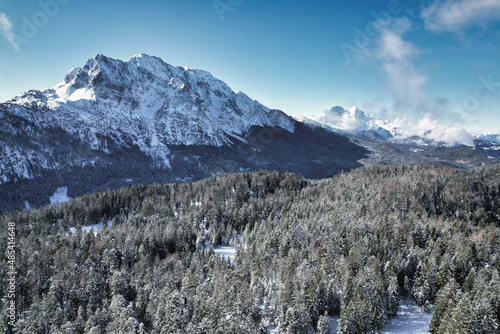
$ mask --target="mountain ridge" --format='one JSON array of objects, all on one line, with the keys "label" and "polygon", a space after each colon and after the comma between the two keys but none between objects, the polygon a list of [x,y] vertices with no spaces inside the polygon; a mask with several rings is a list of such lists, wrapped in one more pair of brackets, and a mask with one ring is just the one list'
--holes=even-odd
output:
[{"label": "mountain ridge", "polygon": [[314,126],[323,127],[331,130],[350,135],[356,135],[378,141],[399,144],[412,144],[420,146],[447,147],[456,147],[462,145],[469,146],[477,148],[478,142],[482,145],[487,144],[491,144],[494,152],[500,145],[500,134],[484,134],[476,132],[471,132],[459,127],[440,124],[436,121],[431,119],[429,115],[425,115],[418,121],[413,121],[406,117],[391,120],[376,118],[369,115],[355,106],[349,109],[345,109],[339,105],[326,110],[323,114],[308,116],[300,116],[295,119]]},{"label": "mountain ridge", "polygon": [[[136,147],[164,167],[170,168],[168,145],[204,145],[219,146],[230,145],[232,136],[240,136],[254,126],[278,126],[290,132],[294,132],[294,121],[281,111],[269,109],[241,92],[235,93],[222,81],[215,78],[207,71],[171,66],[157,57],[141,54],[130,58],[126,62],[98,55],[88,60],[83,67],[71,69],[65,77],[64,81],[54,87],[41,91],[29,90],[2,105],[3,117],[10,115],[26,120],[35,128],[48,129],[55,126],[72,135],[91,151],[109,153],[108,142],[110,138],[120,147]],[[0,165],[1,183],[10,180],[7,174],[25,177],[30,174],[28,165],[38,164],[12,142],[3,144],[5,153]],[[9,162],[8,155],[20,157],[18,163],[23,165],[8,169]],[[5,122],[4,133],[16,132]]]},{"label": "mountain ridge", "polygon": [[[451,147],[430,145],[417,136],[402,142],[387,140],[391,136],[397,139],[397,133],[381,125],[357,108],[345,109],[337,107],[331,109],[331,118],[341,120],[343,126],[335,128],[313,120],[298,121],[279,110],[269,108],[241,92],[235,93],[229,86],[206,71],[169,65],[157,57],[140,54],[123,61],[96,54],[84,64],[69,71],[61,83],[46,90],[29,90],[0,106],[0,211],[47,205],[59,188],[66,188],[69,198],[101,190],[114,189],[137,183],[164,183],[194,181],[212,176],[243,171],[270,170],[298,173],[309,179],[325,178],[366,165],[383,164],[430,164],[469,169],[497,162],[500,157],[500,145],[487,141],[491,136],[478,141],[475,147]],[[379,127],[374,132],[371,122]]]},{"label": "mountain ridge", "polygon": [[267,169],[296,172],[310,178],[322,178],[362,166],[358,161],[367,155],[366,149],[333,132],[307,127],[279,110],[271,109],[252,99],[242,92],[235,93],[221,80],[214,77],[207,71],[169,65],[157,57],[140,54],[123,61],[97,54],[82,66],[69,71],[62,82],[46,90],[29,90],[0,106],[0,211],[24,207],[27,200],[32,207],[48,204],[50,197],[61,187],[66,187],[70,198],[87,193],[142,182],[150,183],[190,181],[226,173]]},{"label": "mountain ridge", "polygon": [[[87,117],[95,107],[108,111],[107,117],[115,117],[112,113],[137,118],[153,119],[155,129],[164,125],[166,138],[155,138],[162,144],[181,144],[192,145],[196,144],[221,146],[228,143],[227,133],[240,134],[249,129],[251,125],[277,125],[293,133],[293,123],[287,114],[269,109],[241,92],[235,93],[221,80],[215,78],[207,71],[191,69],[187,67],[175,67],[164,62],[160,58],[143,54],[136,55],[125,61],[109,58],[99,54],[88,60],[83,67],[75,68],[68,72],[63,82],[52,88],[41,91],[30,90],[6,103],[29,107],[37,107],[44,110],[59,109],[59,113],[68,107]],[[196,122],[208,126],[204,131],[211,135],[205,138],[192,131],[182,134],[174,130],[178,124],[166,124],[165,116],[179,119],[192,125],[182,112],[191,112],[190,116],[197,117]],[[230,112],[236,112],[240,117],[236,117]],[[209,127],[215,123],[219,128]],[[166,110],[173,115],[165,115]]]}]

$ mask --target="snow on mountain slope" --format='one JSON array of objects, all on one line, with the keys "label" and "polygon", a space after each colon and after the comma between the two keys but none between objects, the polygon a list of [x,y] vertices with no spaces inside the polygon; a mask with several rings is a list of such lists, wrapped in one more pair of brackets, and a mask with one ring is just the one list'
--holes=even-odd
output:
[{"label": "snow on mountain slope", "polygon": [[379,141],[386,142],[427,146],[452,146],[463,145],[474,146],[474,136],[462,128],[458,127],[442,125],[426,116],[417,122],[413,122],[405,118],[399,118],[392,121],[377,119],[367,115],[356,107],[346,110],[339,105],[328,110],[322,115],[317,115],[309,117],[300,116],[297,120],[316,126],[325,127],[335,131],[362,136]]},{"label": "snow on mountain slope", "polygon": [[363,131],[367,129],[370,119],[364,112],[360,110],[355,106],[350,109],[346,110],[340,106],[336,106],[327,111],[324,115],[317,116],[313,116],[310,118],[320,123],[323,123],[340,130],[349,131]]},{"label": "snow on mountain slope", "polygon": [[494,133],[487,134],[475,133],[471,133],[474,135],[474,139],[497,144],[500,144],[500,134],[492,134]]},{"label": "snow on mountain slope", "polygon": [[[210,145],[221,146],[230,143],[227,133],[240,134],[253,125],[270,126],[278,126],[293,132],[293,123],[285,114],[270,110],[242,93],[235,94],[226,84],[205,71],[172,66],[164,62],[159,58],[141,54],[130,58],[125,62],[98,55],[88,60],[82,68],[75,68],[68,73],[63,82],[53,88],[42,91],[29,91],[8,102],[15,105],[58,111],[58,115],[67,113],[82,118],[88,118],[100,133],[106,130],[108,124],[103,124],[103,118],[124,130],[133,130],[134,125],[143,123],[149,129],[142,141],[148,140],[156,145]],[[136,144],[146,144],[139,139]]]},{"label": "snow on mountain slope", "polygon": [[389,142],[401,137],[401,132],[397,129],[407,121],[404,119],[397,119],[391,122],[372,118],[356,107],[346,110],[339,105],[328,110],[323,115],[315,115],[308,117],[300,116],[298,120],[314,126],[324,127],[334,131],[367,137],[379,141]]},{"label": "snow on mountain slope", "polygon": [[[70,156],[71,165],[93,164],[99,157],[93,153],[112,154],[119,148],[137,148],[159,166],[170,167],[170,145],[206,145],[220,147],[232,144],[231,136],[239,136],[253,126],[263,126],[280,127],[290,132],[294,132],[294,120],[280,111],[272,110],[253,100],[241,92],[235,93],[223,82],[205,71],[171,66],[156,57],[140,54],[123,61],[98,55],[87,61],[83,67],[75,68],[68,72],[63,82],[52,88],[41,91],[29,90],[0,106],[0,119],[4,120],[0,126],[0,132],[8,135],[0,137],[0,183],[17,178],[31,178],[39,169],[57,169],[62,162],[52,159],[59,144],[58,137],[49,142],[46,137],[53,137],[54,132],[61,131],[79,144],[79,149]],[[30,143],[19,143],[24,139]]]}]

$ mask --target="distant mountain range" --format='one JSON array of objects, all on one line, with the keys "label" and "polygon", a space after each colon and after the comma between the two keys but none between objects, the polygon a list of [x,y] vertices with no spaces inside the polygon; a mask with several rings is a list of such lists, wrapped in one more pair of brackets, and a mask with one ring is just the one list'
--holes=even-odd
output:
[{"label": "distant mountain range", "polygon": [[475,146],[474,141],[482,141],[500,144],[500,134],[484,134],[470,133],[462,128],[442,125],[425,118],[418,123],[412,122],[406,118],[400,118],[392,120],[387,120],[379,119],[369,116],[363,111],[354,106],[347,110],[339,106],[327,110],[323,115],[316,115],[307,117],[303,116],[296,118],[298,120],[311,125],[327,128],[337,132],[365,137],[378,141],[402,144],[414,144],[422,146],[442,146],[453,147],[461,145],[471,146]]},{"label": "distant mountain range", "polygon": [[139,182],[174,182],[194,180],[222,173],[267,169],[296,172],[310,178],[323,178],[367,164],[384,163],[434,163],[467,168],[498,162],[499,152],[498,137],[477,136],[474,147],[438,144],[429,136],[403,137],[399,123],[375,120],[356,108],[348,110],[336,106],[323,116],[296,120],[281,111],[268,108],[241,92],[235,93],[223,82],[205,71],[171,66],[156,57],[140,54],[123,61],[97,55],[80,67],[72,69],[60,84],[42,91],[30,90],[0,105],[0,211],[49,204],[51,196],[62,187],[67,187],[68,196],[73,197],[100,190],[120,187]]}]

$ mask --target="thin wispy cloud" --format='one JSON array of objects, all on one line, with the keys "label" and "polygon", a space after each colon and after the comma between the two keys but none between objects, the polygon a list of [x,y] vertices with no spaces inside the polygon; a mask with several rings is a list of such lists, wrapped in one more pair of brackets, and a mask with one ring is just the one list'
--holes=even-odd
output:
[{"label": "thin wispy cloud", "polygon": [[500,1],[496,0],[451,0],[443,1],[437,0],[428,7],[424,8],[422,12],[422,17],[424,21],[426,29],[436,31],[444,31],[459,32],[464,29],[475,25],[483,26],[492,21],[500,20]]},{"label": "thin wispy cloud", "polygon": [[366,46],[361,55],[360,60],[376,67],[382,72],[387,80],[390,89],[392,93],[392,109],[394,114],[419,117],[429,112],[431,108],[428,106],[430,99],[424,94],[424,88],[428,79],[426,73],[415,65],[415,61],[422,52],[417,46],[404,37],[405,35],[413,29],[412,23],[409,18],[403,16],[389,19],[384,25],[379,26],[377,34]]},{"label": "thin wispy cloud", "polygon": [[375,53],[381,68],[385,73],[388,78],[396,99],[395,103],[398,109],[407,109],[412,110],[420,103],[424,95],[422,90],[427,80],[426,75],[415,67],[414,62],[414,58],[421,52],[416,46],[404,39],[404,34],[411,29],[411,23],[408,18],[404,17],[395,19],[387,26],[381,29],[377,43]]},{"label": "thin wispy cloud", "polygon": [[0,33],[12,46],[15,50],[19,50],[19,46],[16,41],[15,34],[13,33],[13,29],[12,24],[10,21],[8,17],[5,13],[0,12]]},{"label": "thin wispy cloud", "polygon": [[428,74],[416,65],[416,61],[422,53],[421,49],[406,38],[406,34],[415,28],[408,17],[397,17],[390,20],[386,25],[380,26],[377,36],[367,46],[362,54],[363,60],[379,68],[385,76],[387,80],[392,93],[392,116],[397,117],[405,116],[406,120],[400,129],[405,137],[416,135],[426,139],[444,142],[449,145],[462,144],[470,144],[473,140],[464,128],[453,126],[443,125],[441,121],[456,118],[454,114],[448,110],[446,99],[429,96],[425,91],[425,87],[428,81]]}]

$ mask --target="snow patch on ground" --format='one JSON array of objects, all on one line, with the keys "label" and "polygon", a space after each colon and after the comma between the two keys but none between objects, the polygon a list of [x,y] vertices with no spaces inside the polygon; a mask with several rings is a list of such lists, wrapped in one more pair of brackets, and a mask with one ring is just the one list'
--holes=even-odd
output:
[{"label": "snow patch on ground", "polygon": [[397,317],[391,320],[382,333],[385,334],[427,334],[429,329],[432,316],[432,313],[426,313],[411,300],[401,302]]},{"label": "snow patch on ground", "polygon": [[234,262],[236,254],[236,248],[231,246],[219,246],[215,248],[214,249],[214,253],[219,255],[222,259],[223,258],[229,259],[231,264]]},{"label": "snow patch on ground", "polygon": [[[339,318],[337,317],[329,317],[330,333],[332,334],[336,334],[337,332],[338,325],[339,321]],[[266,330],[268,334],[280,334],[276,326],[272,325],[270,325],[266,327]]]},{"label": "snow patch on ground", "polygon": [[[384,334],[427,334],[429,329],[432,314],[426,313],[412,301],[403,301],[400,306],[397,317],[391,320],[384,330],[381,332]],[[329,317],[330,331],[331,334],[336,334],[338,329],[339,319],[338,317]],[[274,324],[266,327],[267,334],[279,334],[279,332]]]},{"label": "snow patch on ground", "polygon": [[25,209],[30,210],[28,209],[32,209],[31,208],[29,201],[25,201],[24,204],[25,202]]},{"label": "snow patch on ground", "polygon": [[337,333],[337,329],[339,321],[339,318],[337,317],[329,317],[330,332],[331,334],[335,334]]},{"label": "snow patch on ground", "polygon": [[[95,235],[102,230],[103,230],[104,226],[104,222],[101,220],[102,221],[96,224],[84,226],[81,227],[82,231],[88,233],[92,231],[93,231],[94,235]],[[70,227],[69,229],[72,234],[75,234],[77,231],[76,227]],[[107,223],[108,228],[111,228],[112,226],[112,222],[110,219]]]},{"label": "snow patch on ground", "polygon": [[55,192],[50,198],[50,201],[51,205],[55,205],[54,204],[67,202],[72,199],[67,195],[68,188],[66,187],[59,187]]},{"label": "snow patch on ground", "polygon": [[[242,243],[242,236],[237,233],[235,242],[236,246],[226,246],[221,245],[216,247],[214,247],[211,241],[207,230],[205,230],[205,241],[204,246],[199,246],[201,250],[205,251],[209,249],[213,249],[214,253],[219,255],[222,258],[229,259],[230,263],[233,264],[235,259],[236,255],[237,248],[241,247],[245,247],[244,243]],[[227,245],[228,243],[228,239],[224,237],[224,243]],[[194,256],[196,254],[196,253],[192,255]]]},{"label": "snow patch on ground", "polygon": [[277,326],[269,326],[265,328],[267,329],[266,330],[268,334],[280,334],[276,327]]}]

